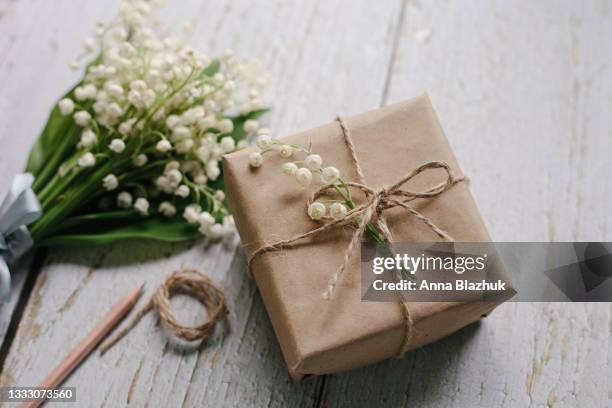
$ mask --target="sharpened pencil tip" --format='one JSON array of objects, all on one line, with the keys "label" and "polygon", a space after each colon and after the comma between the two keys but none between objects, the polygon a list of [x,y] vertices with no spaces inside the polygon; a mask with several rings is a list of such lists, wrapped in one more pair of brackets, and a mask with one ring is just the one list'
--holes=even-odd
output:
[{"label": "sharpened pencil tip", "polygon": [[133,302],[135,304],[141,296],[143,294],[145,286],[145,283],[142,283],[132,290],[131,294],[130,296],[134,299]]},{"label": "sharpened pencil tip", "polygon": [[134,295],[140,296],[143,292],[145,287],[145,283],[142,283],[135,287],[134,287],[130,293],[131,296],[136,296]]}]

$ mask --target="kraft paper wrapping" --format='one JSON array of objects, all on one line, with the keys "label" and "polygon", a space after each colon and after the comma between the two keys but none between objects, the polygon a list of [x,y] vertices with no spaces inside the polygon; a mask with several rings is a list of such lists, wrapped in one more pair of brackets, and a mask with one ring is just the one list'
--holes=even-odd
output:
[{"label": "kraft paper wrapping", "polygon": [[[253,262],[252,271],[279,341],[292,378],[297,382],[306,376],[340,372],[379,361],[397,355],[406,334],[405,319],[399,304],[387,302],[360,302],[360,255],[355,253],[331,300],[322,299],[321,294],[334,270],[340,265],[352,231],[340,228],[323,237],[317,237],[296,248],[264,254]],[[448,163],[457,177],[462,174],[428,98],[423,96],[345,119],[351,131],[357,154],[369,187],[376,188],[392,183],[417,166],[430,161],[443,161]],[[254,148],[250,148],[224,156],[223,168],[228,200],[247,256],[263,245],[303,233],[319,225],[306,216],[306,200],[319,184],[306,188],[300,187],[294,178],[281,173],[281,164],[287,161],[275,153],[266,153],[263,167],[252,169],[248,163],[248,155]],[[411,303],[409,308],[412,321],[411,349],[417,348],[446,336],[488,314],[501,301],[447,302]],[[415,207],[458,241],[487,242],[490,238],[466,182],[461,182],[437,197],[413,203]],[[313,151],[320,154],[326,164],[339,168],[345,180],[358,181],[357,176],[338,123],[332,123],[287,137],[285,141],[307,145],[311,143]],[[428,242],[440,240],[434,232],[404,210],[397,208],[384,212],[395,242]],[[405,187],[413,192],[443,181],[444,175],[441,170],[421,174]]]}]

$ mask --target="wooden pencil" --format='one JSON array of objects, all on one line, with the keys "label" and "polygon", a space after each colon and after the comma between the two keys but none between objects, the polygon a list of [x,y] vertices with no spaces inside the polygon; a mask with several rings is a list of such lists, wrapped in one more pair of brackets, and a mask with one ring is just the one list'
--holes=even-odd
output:
[{"label": "wooden pencil", "polygon": [[[39,388],[54,389],[58,387],[65,379],[91,352],[97,345],[121,320],[133,307],[138,300],[142,292],[143,285],[139,285],[120,301],[116,304],[100,323],[83,339],[77,347],[73,349],[60,365],[56,367],[54,371],[49,374],[39,386]],[[33,401],[28,401],[20,406],[24,408],[35,408],[44,402],[44,399],[38,399]]]}]

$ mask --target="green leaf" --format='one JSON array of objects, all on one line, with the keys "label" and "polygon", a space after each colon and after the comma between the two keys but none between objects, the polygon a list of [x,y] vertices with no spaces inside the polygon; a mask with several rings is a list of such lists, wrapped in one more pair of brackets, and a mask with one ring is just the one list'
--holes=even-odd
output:
[{"label": "green leaf", "polygon": [[215,59],[205,68],[204,68],[200,74],[200,77],[206,76],[211,77],[215,75],[219,70],[221,65],[221,63],[219,59]]},{"label": "green leaf", "polygon": [[105,229],[111,228],[116,225],[119,226],[124,225],[130,221],[142,221],[142,217],[135,210],[115,210],[98,213],[93,213],[68,217],[55,229],[48,232],[51,234],[57,233],[59,231],[70,231],[78,234],[96,231],[105,231]]},{"label": "green leaf", "polygon": [[[26,167],[26,171],[32,173],[36,178],[33,188],[37,191],[48,182],[51,177],[56,173],[57,168],[72,151],[81,130],[74,122],[71,115],[66,116],[62,115],[56,102],[50,113],[44,128],[31,149]],[[85,67],[85,73],[91,65],[99,64],[102,60],[102,55],[98,54],[95,59],[91,60]],[[75,85],[58,100],[68,97],[73,98],[74,89],[83,83],[80,81]]]},{"label": "green leaf", "polygon": [[[71,115],[66,116],[62,115],[56,103],[49,115],[47,122],[41,134],[31,149],[26,168],[27,171],[37,176],[52,154],[56,152],[57,147],[60,142],[66,135],[72,126],[75,126]],[[78,84],[60,99],[70,96]]]},{"label": "green leaf", "polygon": [[64,161],[63,162],[59,167],[57,171],[60,177],[64,177],[77,165],[78,161],[80,158],[80,156],[75,154],[69,158]]},{"label": "green leaf", "polygon": [[79,246],[88,246],[106,244],[128,239],[149,239],[168,242],[177,242],[191,240],[201,237],[197,225],[189,224],[179,217],[174,218],[149,218],[123,226],[120,226],[100,233],[82,234],[77,233],[61,235],[44,239],[36,244],[39,246],[56,246],[60,245]]},{"label": "green leaf", "polygon": [[244,124],[247,120],[252,119],[257,119],[270,110],[269,108],[265,108],[254,111],[248,113],[248,114],[230,117],[227,117],[232,120],[234,127],[232,132],[231,137],[237,142],[243,139],[245,135]]}]

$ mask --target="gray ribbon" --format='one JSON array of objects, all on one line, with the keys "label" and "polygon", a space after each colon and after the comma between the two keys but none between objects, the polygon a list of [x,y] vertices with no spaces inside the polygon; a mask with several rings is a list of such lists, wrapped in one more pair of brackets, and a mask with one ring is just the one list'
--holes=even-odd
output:
[{"label": "gray ribbon", "polygon": [[42,214],[42,210],[36,195],[31,188],[34,178],[30,173],[16,175],[8,192],[0,206],[0,301],[5,302],[10,299],[11,277],[8,265],[13,263],[33,245],[33,240],[26,226],[39,218]]}]

